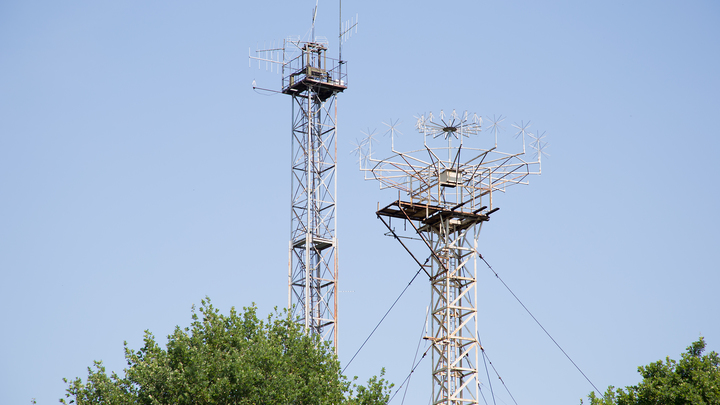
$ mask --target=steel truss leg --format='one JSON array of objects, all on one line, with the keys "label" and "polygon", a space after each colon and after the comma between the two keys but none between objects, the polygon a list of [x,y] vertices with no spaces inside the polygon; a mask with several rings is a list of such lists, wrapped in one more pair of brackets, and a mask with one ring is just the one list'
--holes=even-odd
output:
[{"label": "steel truss leg", "polygon": [[291,234],[289,268],[289,305],[293,315],[311,333],[317,334],[325,341],[329,341],[337,352],[337,275],[336,168],[337,157],[336,140],[336,120],[335,95],[321,101],[315,89],[309,87],[306,91],[293,96],[292,160],[291,193]]},{"label": "steel truss leg", "polygon": [[477,239],[479,232],[475,232],[475,226],[460,230],[453,223],[453,219],[442,219],[438,225],[428,230],[424,236],[430,240],[433,252],[431,291],[431,299],[433,379],[433,404],[478,404],[479,389],[478,370],[477,368],[480,346],[477,337],[477,311],[475,304],[477,297],[476,281]]},{"label": "steel truss leg", "polygon": [[477,244],[482,222],[464,223],[450,216],[431,226],[422,226],[421,222],[415,223],[398,201],[399,209],[430,251],[430,266],[423,265],[400,239],[390,225],[378,214],[379,218],[419,265],[426,269],[430,268],[429,278],[431,285],[431,334],[427,337],[432,343],[432,404],[470,405],[479,403],[479,393],[478,362],[481,348],[477,336],[477,284],[476,277],[478,253]]}]

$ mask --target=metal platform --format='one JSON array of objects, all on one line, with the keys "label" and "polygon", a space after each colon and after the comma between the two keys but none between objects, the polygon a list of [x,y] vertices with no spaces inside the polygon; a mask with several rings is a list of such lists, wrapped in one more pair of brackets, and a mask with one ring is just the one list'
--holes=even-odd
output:
[{"label": "metal platform", "polygon": [[424,205],[398,200],[375,212],[378,216],[382,216],[417,221],[428,227],[432,227],[436,226],[443,220],[452,220],[460,231],[481,222],[490,220],[489,213],[480,213],[486,206],[476,211],[462,211],[460,205],[455,209],[432,205]]},{"label": "metal platform", "polygon": [[295,80],[302,72],[297,75],[292,77],[291,84],[282,90],[283,94],[295,95],[299,95],[311,88],[315,90],[315,92],[322,102],[337,93],[343,92],[348,87],[343,85],[338,81],[329,79],[325,80],[321,77],[317,79],[307,75],[300,79]]}]

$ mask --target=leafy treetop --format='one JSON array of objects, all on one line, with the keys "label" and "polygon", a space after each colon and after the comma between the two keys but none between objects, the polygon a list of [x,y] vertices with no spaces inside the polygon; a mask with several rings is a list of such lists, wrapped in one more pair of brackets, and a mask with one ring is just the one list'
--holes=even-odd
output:
[{"label": "leafy treetop", "polygon": [[692,343],[678,362],[667,357],[665,361],[660,360],[637,369],[644,379],[637,385],[615,390],[611,385],[602,397],[597,397],[593,391],[589,396],[590,405],[648,405],[652,404],[673,405],[720,405],[720,359],[716,351],[703,355],[706,344],[702,336],[698,341]]},{"label": "leafy treetop", "polygon": [[305,334],[302,326],[292,320],[288,312],[271,314],[264,322],[258,318],[256,306],[246,307],[240,315],[232,308],[229,315],[222,315],[206,297],[198,311],[193,305],[191,326],[182,329],[178,326],[168,338],[166,348],[159,347],[150,331],[145,331],[144,346],[139,350],[130,350],[125,342],[125,356],[128,366],[123,375],[107,374],[102,362],[95,361],[94,368],[88,367],[88,376],[85,382],[78,378],[68,382],[66,398],[59,400],[64,404],[91,405],[116,405],[135,404],[150,405],[173,404],[181,405],[248,404],[319,404],[375,405],[387,403],[392,385],[382,378],[384,371],[369,380],[367,386],[351,385],[341,373],[339,362],[327,342],[322,342],[318,336]]}]

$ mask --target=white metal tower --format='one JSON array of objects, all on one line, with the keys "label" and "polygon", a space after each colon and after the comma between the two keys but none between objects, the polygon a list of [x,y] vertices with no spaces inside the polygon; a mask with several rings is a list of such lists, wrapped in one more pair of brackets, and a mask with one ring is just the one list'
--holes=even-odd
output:
[{"label": "white metal tower", "polygon": [[337,354],[338,322],[338,297],[337,293],[338,275],[337,210],[337,124],[337,95],[347,88],[343,61],[327,57],[327,41],[313,37],[313,41],[305,42],[298,39],[286,39],[281,46],[257,50],[256,55],[249,58],[265,64],[272,70],[275,66],[282,77],[281,92],[292,97],[291,156],[291,207],[290,212],[291,222],[288,270],[288,305],[293,315],[311,333],[317,334],[332,345]]},{"label": "white metal tower", "polygon": [[[497,129],[502,118],[493,122],[490,131],[495,133],[495,143],[484,149],[465,146],[464,138],[480,134],[482,121],[478,116],[459,115],[454,112],[447,116],[443,113],[436,119],[431,114],[419,117],[416,127],[424,138],[424,148],[409,152],[397,152],[394,147],[394,128],[390,127],[393,139],[392,156],[386,159],[376,159],[372,157],[371,137],[359,145],[361,170],[372,175],[365,178],[379,181],[382,188],[398,189],[398,199],[377,211],[377,215],[411,255],[415,256],[398,235],[392,224],[393,219],[402,221],[406,230],[420,237],[419,243],[429,250],[429,259],[423,263],[416,259],[429,277],[431,289],[430,299],[431,329],[427,338],[432,346],[432,404],[479,404],[481,384],[478,374],[479,359],[483,350],[478,339],[477,306],[477,285],[478,239],[482,225],[499,208],[493,208],[493,192],[504,192],[509,185],[526,184],[527,175],[539,174],[542,144],[541,136],[526,133],[527,126],[519,126],[523,142],[523,153],[505,153],[497,150]],[[538,153],[535,161],[523,161],[525,150],[524,141],[526,134],[536,140],[531,144]]]},{"label": "white metal tower", "polygon": [[283,93],[292,96],[291,219],[288,304],[307,329],[320,335],[323,340],[331,342],[337,349],[338,261],[336,201],[337,179],[337,138],[337,94],[346,89],[345,78],[341,63],[326,56],[326,45],[318,42],[310,42],[300,45],[301,53],[283,66]]}]

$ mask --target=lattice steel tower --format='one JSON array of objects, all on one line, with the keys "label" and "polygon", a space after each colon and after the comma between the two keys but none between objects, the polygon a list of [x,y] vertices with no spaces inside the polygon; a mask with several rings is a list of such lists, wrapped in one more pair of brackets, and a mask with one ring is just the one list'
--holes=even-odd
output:
[{"label": "lattice steel tower", "polygon": [[[392,234],[424,269],[430,280],[431,290],[430,314],[431,322],[430,335],[425,337],[432,344],[432,404],[479,404],[481,384],[478,374],[479,357],[483,350],[478,340],[477,307],[477,283],[478,239],[482,225],[499,208],[493,208],[493,193],[515,184],[525,184],[527,175],[540,173],[540,161],[543,144],[540,133],[534,135],[526,132],[527,125],[520,125],[518,135],[523,137],[523,153],[506,153],[497,151],[497,131],[502,118],[494,120],[490,132],[495,134],[495,145],[491,139],[486,149],[467,147],[463,139],[480,133],[482,120],[478,116],[459,115],[454,112],[450,115],[441,114],[436,120],[431,114],[419,117],[416,127],[424,138],[424,148],[409,152],[397,152],[394,146],[395,129],[391,126],[393,141],[392,156],[386,159],[375,159],[372,155],[372,135],[359,145],[361,170],[372,175],[365,178],[379,181],[382,188],[398,189],[398,200],[380,209],[376,213]],[[402,227],[420,238],[419,244],[429,249],[429,258],[423,263],[417,258],[392,225],[393,218],[411,226]],[[538,153],[535,161],[523,161],[525,150],[524,141],[526,134],[535,140],[531,145]]]},{"label": "lattice steel tower", "polygon": [[336,134],[337,110],[336,95],[346,89],[344,74],[341,70],[342,64],[326,56],[326,45],[316,42],[309,42],[301,45],[302,54],[291,60],[287,66],[289,75],[283,75],[283,93],[292,96],[291,228],[289,268],[289,289],[288,302],[307,329],[320,335],[323,339],[334,344],[337,340],[338,274],[336,198],[337,182],[337,159]]},{"label": "lattice steel tower", "polygon": [[[348,87],[344,60],[327,57],[328,41],[314,35],[314,27],[311,41],[290,38],[283,41],[281,46],[256,50],[256,55],[250,57],[271,70],[276,69],[282,76],[281,92],[292,97],[291,156],[291,221],[288,269],[288,305],[294,317],[303,324],[308,332],[318,334],[323,340],[331,343],[337,354],[338,324],[338,293],[337,188],[337,95]],[[355,26],[355,22],[340,26],[339,47]],[[313,28],[317,9],[317,5],[313,15]]]}]

